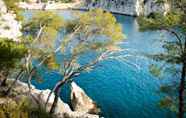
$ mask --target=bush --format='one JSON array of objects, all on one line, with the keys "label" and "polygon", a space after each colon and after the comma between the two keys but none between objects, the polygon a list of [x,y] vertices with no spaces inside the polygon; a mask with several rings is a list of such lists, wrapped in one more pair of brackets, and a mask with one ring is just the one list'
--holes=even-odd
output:
[{"label": "bush", "polygon": [[52,116],[44,110],[45,109],[37,106],[38,105],[33,105],[31,101],[28,97],[24,97],[22,96],[20,100],[17,102],[12,99],[11,99],[8,98],[8,101],[6,97],[6,102],[2,104],[0,104],[0,118],[52,118]]}]

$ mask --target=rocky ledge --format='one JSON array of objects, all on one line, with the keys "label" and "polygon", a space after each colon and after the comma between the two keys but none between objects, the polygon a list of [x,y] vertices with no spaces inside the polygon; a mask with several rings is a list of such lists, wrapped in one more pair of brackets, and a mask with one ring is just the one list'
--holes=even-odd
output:
[{"label": "rocky ledge", "polygon": [[[97,115],[100,111],[100,110],[92,99],[88,97],[84,91],[75,83],[73,82],[71,85],[71,100],[73,111],[68,104],[63,102],[59,97],[58,101],[57,106],[54,113],[57,118],[99,118],[99,115]],[[41,104],[45,104],[48,96],[50,92],[50,90],[39,90],[32,86],[31,93],[32,97],[36,100]],[[28,88],[27,84],[22,82],[18,81],[17,86],[16,84],[15,90],[20,92],[21,93],[28,94]],[[53,93],[50,98],[47,106],[47,110],[49,110],[51,108],[54,98],[54,93]]]}]

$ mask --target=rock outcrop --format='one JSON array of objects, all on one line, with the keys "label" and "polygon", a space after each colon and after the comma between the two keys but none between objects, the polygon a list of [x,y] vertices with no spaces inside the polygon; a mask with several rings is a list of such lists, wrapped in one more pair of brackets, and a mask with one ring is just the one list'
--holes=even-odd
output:
[{"label": "rock outcrop", "polygon": [[99,109],[94,101],[89,97],[87,95],[75,82],[72,82],[71,85],[71,101],[72,107],[74,111],[77,111],[85,113],[98,114],[100,113],[100,109]]},{"label": "rock outcrop", "polygon": [[[87,107],[85,106],[84,106],[85,108],[84,109],[82,105],[82,109],[85,111],[78,111],[76,110],[72,111],[70,107],[67,103],[64,103],[59,97],[58,101],[57,106],[55,110],[55,114],[57,118],[99,118],[99,116],[94,114],[90,114],[87,112],[83,112],[86,111]],[[46,89],[48,90],[40,90],[36,89],[33,85],[31,88],[32,97],[36,100],[41,104],[44,105],[46,102],[48,96],[50,92],[50,90]],[[20,91],[20,93],[28,93],[28,88],[27,84],[26,84],[22,82],[18,81],[18,82],[15,89],[17,90],[15,91]],[[55,96],[54,97],[54,93],[53,92],[50,98],[47,106],[47,107],[48,112],[51,107]]]},{"label": "rock outcrop", "polygon": [[7,9],[3,1],[1,0],[0,1],[0,13],[3,14],[1,13],[6,13],[7,11]]},{"label": "rock outcrop", "polygon": [[167,13],[168,10],[169,12],[169,4],[167,3],[156,3],[156,1],[154,0],[84,0],[84,7],[89,9],[94,8],[103,8],[104,10],[111,11],[111,12],[123,14],[135,16],[144,15],[148,15],[154,12],[159,12],[163,14]]},{"label": "rock outcrop", "polygon": [[12,13],[7,13],[7,9],[3,1],[1,0],[0,1],[0,38],[6,38],[11,39],[15,41],[19,41],[19,38],[22,34],[20,30],[21,28],[21,23],[16,20],[16,15]]}]

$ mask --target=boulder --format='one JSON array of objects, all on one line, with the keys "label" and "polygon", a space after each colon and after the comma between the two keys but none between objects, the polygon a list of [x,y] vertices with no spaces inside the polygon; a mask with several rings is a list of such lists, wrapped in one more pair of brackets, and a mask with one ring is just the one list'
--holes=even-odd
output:
[{"label": "boulder", "polygon": [[[14,91],[18,91],[16,92],[24,95],[22,96],[27,95],[27,96],[29,95],[31,100],[34,102],[32,103],[37,105],[39,102],[39,104],[44,106],[48,97],[48,96],[51,91],[51,90],[48,89],[44,90],[40,90],[35,88],[35,86],[31,85],[31,94],[27,92],[29,92],[28,85],[26,83],[19,81],[15,84]],[[58,100],[57,106],[55,110],[55,114],[56,118],[99,118],[99,115],[94,114],[90,114],[87,112],[84,111],[89,111],[90,109],[90,108],[87,110],[85,109],[89,107],[85,106],[86,108],[83,108],[83,105],[81,109],[85,110],[83,111],[72,111],[69,105],[61,100],[59,97]],[[55,96],[54,97],[54,93],[53,92],[48,102],[47,107],[46,106],[47,111],[49,111],[51,107]],[[13,79],[9,79],[8,81],[13,81]],[[89,103],[91,100],[89,97],[90,100]]]},{"label": "boulder", "polygon": [[100,113],[100,109],[99,109],[94,101],[89,97],[88,96],[84,91],[84,90],[79,87],[75,82],[72,82],[71,85],[71,104],[74,111],[76,111],[86,113],[94,114],[98,114]]},{"label": "boulder", "polygon": [[[99,116],[97,115],[88,114],[88,113],[72,111],[68,104],[64,103],[59,97],[58,100],[57,106],[55,110],[55,114],[57,118],[99,118]],[[49,94],[52,91],[50,90],[44,90],[32,89],[32,93],[35,97],[41,104],[45,104]],[[53,92],[48,102],[47,109],[47,111],[49,111],[51,107],[55,96],[54,97],[54,93]]]}]

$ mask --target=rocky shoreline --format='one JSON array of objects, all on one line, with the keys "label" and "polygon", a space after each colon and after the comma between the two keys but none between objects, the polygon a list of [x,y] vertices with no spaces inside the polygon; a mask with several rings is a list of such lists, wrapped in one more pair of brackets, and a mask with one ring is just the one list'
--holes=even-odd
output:
[{"label": "rocky shoreline", "polygon": [[[57,107],[56,107],[54,115],[57,117],[55,118],[99,118],[99,115],[97,115],[100,111],[100,110],[92,99],[88,97],[84,91],[74,82],[72,82],[71,85],[71,101],[72,105],[71,107],[66,103],[64,102],[59,98],[58,100]],[[18,81],[14,90],[21,92],[19,93],[27,94],[31,94],[41,105],[45,104],[50,91],[49,89],[45,90],[39,90],[32,86],[31,93],[29,93],[28,85],[27,84],[20,81]],[[50,98],[46,109],[49,110],[52,105],[54,98],[54,94],[53,92]],[[72,109],[71,108],[72,106]]]}]

